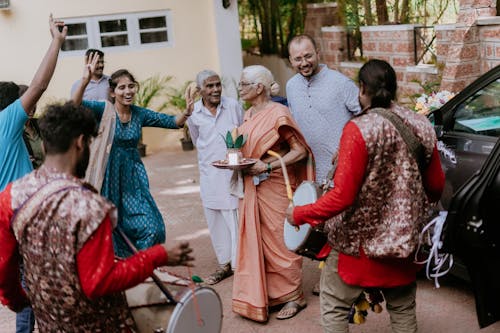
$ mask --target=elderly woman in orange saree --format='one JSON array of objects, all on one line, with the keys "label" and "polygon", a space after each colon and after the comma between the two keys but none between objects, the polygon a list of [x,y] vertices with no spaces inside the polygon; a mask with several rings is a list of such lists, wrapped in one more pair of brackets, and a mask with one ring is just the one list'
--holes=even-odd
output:
[{"label": "elderly woman in orange saree", "polygon": [[269,308],[284,304],[277,316],[278,320],[292,317],[305,307],[306,303],[302,288],[302,258],[286,248],[283,238],[283,228],[286,210],[290,202],[287,196],[284,177],[279,160],[267,154],[268,149],[279,152],[283,159],[287,168],[291,185],[294,189],[304,180],[312,180],[314,176],[312,154],[290,113],[287,107],[269,100],[271,93],[279,91],[279,87],[269,70],[261,65],[244,67],[239,86],[240,97],[252,105],[245,113],[244,122],[238,129],[238,133],[248,136],[242,151],[244,157],[258,159],[255,165],[244,171],[244,195],[239,207],[240,221],[238,246],[237,267],[234,279],[232,303],[233,311],[247,318],[261,322],[267,322],[269,314]]}]

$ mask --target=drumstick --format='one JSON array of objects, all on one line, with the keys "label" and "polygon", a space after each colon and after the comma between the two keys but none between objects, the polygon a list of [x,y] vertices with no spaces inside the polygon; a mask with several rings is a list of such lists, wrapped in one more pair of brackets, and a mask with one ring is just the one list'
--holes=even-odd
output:
[{"label": "drumstick", "polygon": [[[293,200],[293,194],[290,183],[286,166],[281,156],[277,153],[271,150],[269,150],[266,152],[270,155],[278,158],[280,162],[285,182],[287,194],[288,199],[289,199],[292,206],[294,205]],[[296,226],[294,227],[296,231],[299,231],[300,227]]]},{"label": "drumstick", "polygon": [[268,150],[267,153],[272,156],[277,157],[281,164],[282,171],[284,176],[285,184],[286,186],[287,196],[293,206],[293,194],[290,183],[285,163],[282,158],[279,154],[271,150]]},{"label": "drumstick", "polygon": [[[171,303],[174,305],[178,303],[166,287],[158,276],[153,272],[151,276],[151,277],[155,283],[158,287],[163,293],[169,301]],[[116,229],[119,234],[123,239],[129,248],[134,254],[138,254],[138,250],[136,248],[124,233],[119,227],[116,227]]]}]

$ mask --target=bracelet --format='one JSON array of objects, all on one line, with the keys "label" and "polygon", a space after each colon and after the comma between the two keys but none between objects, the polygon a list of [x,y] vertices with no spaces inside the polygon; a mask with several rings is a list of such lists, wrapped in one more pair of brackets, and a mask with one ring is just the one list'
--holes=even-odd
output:
[{"label": "bracelet", "polygon": [[188,113],[184,112],[182,114],[185,118],[189,118],[191,114],[186,114]]},{"label": "bracelet", "polygon": [[269,173],[273,172],[272,171],[271,163],[267,163],[267,172]]}]

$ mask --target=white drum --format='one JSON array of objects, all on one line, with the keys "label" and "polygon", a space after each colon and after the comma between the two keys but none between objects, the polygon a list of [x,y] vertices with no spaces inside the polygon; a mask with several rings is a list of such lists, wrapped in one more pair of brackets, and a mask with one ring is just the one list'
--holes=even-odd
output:
[{"label": "white drum", "polygon": [[162,280],[178,304],[172,305],[151,278],[125,292],[129,308],[136,324],[139,333],[182,333],[186,332],[201,333],[220,333],[222,325],[222,303],[217,293],[212,288],[195,286],[194,292],[189,285],[189,281],[164,272],[154,272]]},{"label": "white drum", "polygon": [[[327,243],[327,238],[321,229],[312,228],[309,224],[305,224],[298,227],[295,227],[289,224],[285,218],[284,229],[284,239],[286,247],[291,251],[303,256],[316,260],[321,260],[325,259],[317,256]],[[321,196],[321,190],[313,181],[304,181],[297,188],[293,196],[293,202],[295,206],[300,206],[313,203]]]}]

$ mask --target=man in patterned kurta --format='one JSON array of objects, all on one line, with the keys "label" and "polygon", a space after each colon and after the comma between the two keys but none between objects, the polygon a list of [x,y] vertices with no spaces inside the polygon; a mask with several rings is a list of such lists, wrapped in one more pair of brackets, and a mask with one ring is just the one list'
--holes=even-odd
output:
[{"label": "man in patterned kurta", "polygon": [[[47,155],[44,163],[39,169],[8,185],[0,197],[0,301],[14,311],[18,311],[31,302],[41,332],[129,332],[134,323],[129,314],[123,291],[145,280],[157,266],[187,264],[194,259],[188,254],[192,251],[186,242],[167,250],[165,245],[158,245],[137,254],[123,261],[115,262],[112,239],[112,230],[116,223],[116,209],[112,204],[83,183],[79,178],[84,176],[89,157],[89,143],[95,135],[96,121],[90,110],[69,103],[62,105],[51,105],[39,122]],[[21,287],[19,276],[19,262],[22,257],[27,290]]]}]

